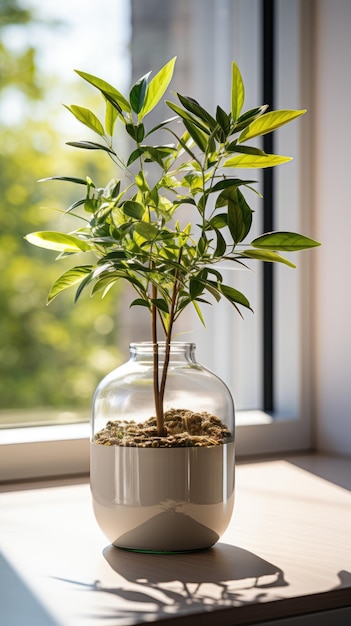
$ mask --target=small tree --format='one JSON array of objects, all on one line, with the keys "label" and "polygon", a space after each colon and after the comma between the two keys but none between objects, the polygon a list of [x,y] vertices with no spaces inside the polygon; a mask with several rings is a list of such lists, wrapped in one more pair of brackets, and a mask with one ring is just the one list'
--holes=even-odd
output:
[{"label": "small tree", "polygon": [[[206,303],[227,299],[241,316],[241,307],[250,309],[250,303],[242,292],[223,283],[222,273],[215,266],[223,260],[242,265],[249,259],[295,266],[278,252],[296,251],[317,246],[318,242],[299,234],[288,232],[265,233],[246,244],[252,223],[253,213],[243,193],[243,189],[254,191],[252,185],[257,181],[238,178],[232,169],[272,167],[289,161],[290,157],[269,154],[245,142],[270,132],[304,114],[305,110],[280,110],[268,112],[266,104],[242,113],[244,101],[244,84],[237,64],[232,63],[231,107],[228,113],[218,105],[213,115],[192,98],[177,94],[180,103],[165,101],[176,116],[159,123],[149,130],[145,125],[145,118],[163,97],[172,78],[175,61],[174,57],[150,80],[149,73],[135,83],[127,98],[106,81],[84,72],[76,71],[81,77],[100,91],[105,101],[106,113],[104,126],[92,110],[76,105],[66,106],[69,111],[104,142],[82,141],[68,142],[73,147],[106,152],[123,175],[100,188],[88,177],[83,179],[61,176],[45,179],[68,181],[85,188],[85,195],[68,208],[66,212],[84,219],[83,226],[67,234],[60,232],[38,232],[27,235],[29,243],[60,252],[58,259],[82,252],[95,254],[96,262],[72,267],[57,279],[49,292],[48,303],[68,287],[76,286],[76,301],[86,287],[103,297],[121,278],[130,283],[137,295],[130,306],[144,306],[150,311],[152,340],[154,348],[154,394],[158,436],[164,435],[163,405],[174,322],[190,304],[194,308],[203,323],[201,307]],[[114,140],[124,130],[134,145],[125,162]],[[165,360],[159,376],[159,351],[156,319],[160,320],[165,342]],[[196,221],[181,225],[179,215],[184,204],[195,211]],[[161,130],[169,134],[173,144],[151,144],[150,137]],[[156,169],[151,177],[148,171],[149,163]]]}]

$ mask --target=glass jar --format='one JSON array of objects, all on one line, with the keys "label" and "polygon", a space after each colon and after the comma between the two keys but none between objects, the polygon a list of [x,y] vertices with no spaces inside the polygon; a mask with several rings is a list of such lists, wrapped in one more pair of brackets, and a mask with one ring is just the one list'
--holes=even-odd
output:
[{"label": "glass jar", "polygon": [[[129,361],[106,376],[99,385],[93,397],[91,455],[91,485],[95,515],[101,528],[109,540],[117,547],[155,552],[172,552],[202,549],[214,544],[224,532],[230,520],[234,502],[234,404],[228,388],[217,376],[197,363],[195,357],[195,343],[171,343],[164,397],[165,432],[162,438],[157,431],[154,392],[154,345],[150,342],[131,344]],[[160,342],[157,346],[158,360],[158,387],[161,383],[166,354],[165,344]]]}]

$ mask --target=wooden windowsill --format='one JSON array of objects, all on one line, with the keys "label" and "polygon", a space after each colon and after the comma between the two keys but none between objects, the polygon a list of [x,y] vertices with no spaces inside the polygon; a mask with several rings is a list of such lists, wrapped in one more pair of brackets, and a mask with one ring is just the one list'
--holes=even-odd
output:
[{"label": "wooden windowsill", "polygon": [[[87,626],[120,626],[149,623],[187,626],[228,625],[270,623],[285,624],[285,619],[295,617],[289,624],[343,624],[351,615],[351,460],[316,455],[290,457],[239,464],[237,470],[235,510],[230,527],[217,545],[208,551],[168,556],[131,553],[113,548],[107,544],[93,517],[87,479],[68,481],[0,486],[0,614],[5,626]],[[302,621],[319,615],[318,621]]]}]

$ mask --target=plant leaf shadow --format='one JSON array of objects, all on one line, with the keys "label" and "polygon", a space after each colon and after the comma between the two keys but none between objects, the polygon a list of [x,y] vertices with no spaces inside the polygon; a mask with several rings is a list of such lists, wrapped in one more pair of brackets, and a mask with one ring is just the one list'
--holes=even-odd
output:
[{"label": "plant leaf shadow", "polygon": [[[115,595],[121,600],[124,608],[118,608],[118,614],[114,617],[132,616],[167,617],[184,613],[198,613],[212,611],[217,608],[242,607],[249,604],[257,604],[280,599],[279,589],[288,586],[282,570],[275,565],[244,549],[218,542],[214,547],[200,552],[181,554],[143,554],[120,549],[110,545],[104,549],[103,554],[107,562],[118,577],[119,585],[113,588],[106,587],[97,580],[90,589]],[[131,604],[127,607],[125,601]]]},{"label": "plant leaf shadow", "polygon": [[340,582],[339,583],[334,589],[343,589],[349,587],[351,588],[351,572],[350,572],[346,570],[340,570],[337,574],[338,577]]}]

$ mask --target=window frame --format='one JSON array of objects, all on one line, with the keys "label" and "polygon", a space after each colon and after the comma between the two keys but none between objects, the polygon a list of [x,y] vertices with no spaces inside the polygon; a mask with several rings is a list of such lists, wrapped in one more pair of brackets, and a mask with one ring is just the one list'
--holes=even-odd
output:
[{"label": "window frame", "polygon": [[[237,412],[236,446],[238,458],[257,455],[311,449],[313,426],[311,422],[311,344],[312,340],[311,273],[311,261],[310,252],[298,256],[296,270],[275,267],[274,290],[274,370],[275,412],[259,410]],[[0,432],[0,481],[87,474],[89,470],[89,455],[90,427],[88,423],[5,429]],[[306,53],[311,25],[309,10],[300,0],[288,3],[274,3],[276,24],[275,108],[309,108],[309,63],[310,55]],[[285,215],[289,218],[287,227],[292,230],[311,232],[312,218],[310,208],[312,198],[310,168],[310,122],[303,119],[293,129],[278,133],[274,151],[280,154],[291,154],[292,145],[296,164],[288,170],[277,168],[274,179],[274,194],[278,205],[288,202],[282,216],[277,216],[275,229],[284,229]],[[245,66],[245,58],[252,35],[252,6],[258,12],[262,10],[261,0],[239,1],[238,5],[242,19],[243,57],[237,59],[240,67]],[[232,51],[227,45],[225,54],[229,57],[221,60],[223,67],[231,63]],[[285,65],[289,60],[289,72]],[[259,48],[253,54],[259,55]]]}]

